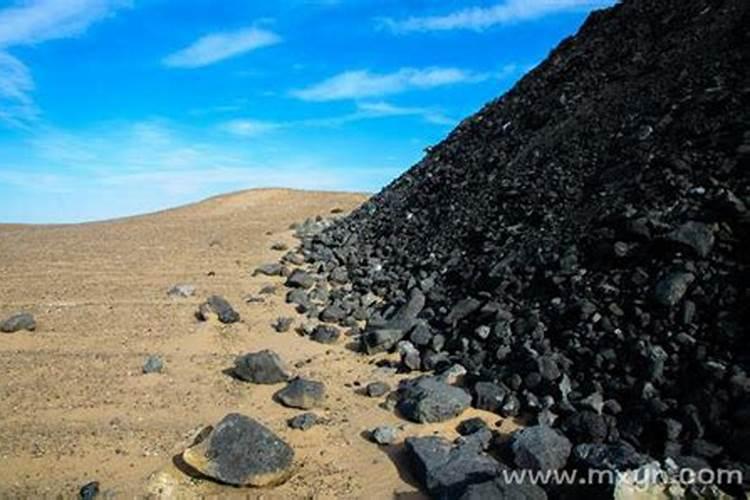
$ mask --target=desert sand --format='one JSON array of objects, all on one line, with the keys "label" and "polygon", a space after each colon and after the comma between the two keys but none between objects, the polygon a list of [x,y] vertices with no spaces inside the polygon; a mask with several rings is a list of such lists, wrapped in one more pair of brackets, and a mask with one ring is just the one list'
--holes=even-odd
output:
[{"label": "desert sand", "polygon": [[[0,318],[24,310],[36,315],[37,331],[0,335],[0,497],[74,497],[85,482],[99,480],[104,497],[369,498],[424,498],[404,461],[401,443],[383,448],[368,441],[366,430],[381,424],[403,425],[401,436],[436,433],[454,438],[456,424],[465,417],[481,416],[505,433],[515,425],[489,413],[470,410],[454,421],[433,425],[413,424],[378,406],[379,401],[360,394],[358,388],[378,379],[395,386],[404,375],[384,371],[375,364],[380,358],[355,353],[344,340],[333,346],[314,343],[293,332],[275,333],[270,324],[279,316],[294,316],[297,324],[302,320],[284,300],[283,286],[260,302],[245,302],[266,284],[282,284],[282,279],[251,275],[259,264],[277,261],[282,253],[270,249],[274,241],[296,245],[289,224],[319,215],[330,217],[332,209],[351,210],[367,198],[360,194],[308,192],[275,189],[245,191],[154,214],[104,222],[54,226],[0,225]],[[197,432],[231,412],[244,413],[264,423],[295,448],[295,474],[287,483],[271,489],[239,489],[192,477],[173,465],[175,459]],[[224,373],[237,355],[264,349],[274,349],[298,374],[327,383],[328,404],[317,412],[326,422],[305,432],[288,428],[286,420],[302,412],[280,406],[271,396],[280,386],[262,386],[239,382]],[[242,322],[231,325],[197,322],[193,312],[211,293],[224,295],[241,314]],[[196,296],[180,299],[167,297],[166,290],[176,282],[195,285]],[[142,374],[143,361],[150,354],[161,355],[166,365],[162,374]]]}]

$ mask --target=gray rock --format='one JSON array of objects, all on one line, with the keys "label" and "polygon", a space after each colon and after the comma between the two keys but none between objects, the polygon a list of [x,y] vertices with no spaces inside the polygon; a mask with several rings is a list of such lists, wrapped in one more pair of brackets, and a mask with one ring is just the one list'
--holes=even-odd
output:
[{"label": "gray rock", "polygon": [[234,375],[241,380],[257,384],[274,384],[287,381],[292,377],[288,369],[281,359],[276,353],[269,350],[264,350],[259,352],[248,353],[235,359],[233,371]]},{"label": "gray rock", "polygon": [[453,364],[448,368],[438,374],[436,378],[441,381],[451,385],[459,385],[463,383],[464,378],[467,373],[466,368],[459,364]]},{"label": "gray rock", "polygon": [[548,497],[546,493],[540,486],[526,482],[506,482],[500,477],[493,480],[470,485],[460,497],[460,500],[547,500]]},{"label": "gray rock", "polygon": [[436,436],[414,437],[405,439],[405,448],[412,461],[416,478],[422,483],[432,498],[444,499],[457,498],[471,484],[491,480],[497,477],[505,467],[491,457],[471,447],[453,446],[445,439]]},{"label": "gray rock", "polygon": [[657,302],[664,306],[671,307],[679,303],[695,279],[693,274],[686,272],[672,272],[660,280],[657,284],[654,291],[654,297]]},{"label": "gray rock", "polygon": [[648,456],[640,454],[629,444],[625,442],[620,442],[613,444],[581,444],[574,447],[571,460],[577,465],[586,469],[600,470],[623,471],[632,469],[636,469],[652,461]]},{"label": "gray rock", "polygon": [[309,429],[315,425],[319,423],[320,419],[316,414],[310,412],[306,412],[298,415],[288,420],[288,425],[290,428],[305,431]]},{"label": "gray rock", "polygon": [[689,248],[697,255],[704,258],[708,256],[712,249],[715,241],[714,232],[712,228],[706,224],[690,220],[665,236],[667,240]]},{"label": "gray rock", "polygon": [[32,331],[36,330],[37,325],[33,315],[26,313],[19,313],[8,318],[0,323],[0,331],[7,333],[13,333],[22,330]]},{"label": "gray rock", "polygon": [[325,308],[320,314],[319,319],[324,322],[332,323],[336,323],[342,320],[347,317],[347,312],[342,308],[335,304]]},{"label": "gray rock", "polygon": [[557,470],[563,468],[566,464],[572,448],[570,441],[564,436],[555,430],[546,426],[538,425],[517,431],[512,435],[510,444],[516,466],[523,469],[539,470],[544,471]]},{"label": "gray rock", "polygon": [[382,352],[389,351],[394,348],[401,339],[405,336],[405,331],[398,329],[377,329],[375,330],[366,331],[362,337],[364,349],[368,354],[374,354]]},{"label": "gray rock", "polygon": [[272,325],[275,331],[279,333],[283,333],[288,332],[294,322],[294,318],[288,317],[279,317]]},{"label": "gray rock", "polygon": [[216,316],[220,322],[227,324],[237,322],[240,320],[240,316],[223,297],[216,295],[212,295],[200,306],[196,316],[200,321],[208,321],[212,315]]},{"label": "gray rock", "polygon": [[155,355],[149,355],[143,365],[142,370],[144,374],[156,373],[160,373],[163,369],[164,365],[162,360],[159,356]]},{"label": "gray rock", "polygon": [[285,406],[295,408],[303,409],[305,410],[321,406],[325,398],[326,389],[324,383],[298,378],[289,383],[286,387],[275,394],[275,398]]},{"label": "gray rock", "polygon": [[421,366],[421,358],[420,351],[416,349],[412,343],[408,341],[400,341],[397,345],[397,349],[401,357],[402,364],[410,370],[419,370]]},{"label": "gray rock", "polygon": [[503,386],[490,382],[477,382],[474,386],[474,402],[473,404],[475,408],[492,412],[499,413],[502,407],[504,402],[510,391]]},{"label": "gray rock", "polygon": [[278,276],[282,275],[283,269],[282,264],[278,263],[269,263],[260,266],[253,271],[252,276],[260,275],[273,276]]},{"label": "gray rock", "polygon": [[481,430],[489,428],[486,422],[482,418],[474,417],[463,421],[458,424],[457,430],[460,435],[465,436],[472,434]]},{"label": "gray rock", "polygon": [[275,294],[277,290],[277,286],[268,284],[264,286],[260,289],[258,293],[262,295],[273,295]]},{"label": "gray rock", "polygon": [[419,423],[426,423],[441,422],[456,417],[469,407],[471,403],[471,396],[463,389],[444,383],[431,376],[425,376],[404,382],[397,408],[406,418]]},{"label": "gray rock", "polygon": [[196,290],[195,286],[188,284],[176,284],[167,291],[167,295],[170,297],[181,298],[186,298],[190,297],[194,295]]},{"label": "gray rock", "polygon": [[331,344],[335,343],[339,340],[341,333],[339,329],[333,326],[327,325],[317,325],[314,329],[310,337],[313,341],[325,344]]},{"label": "gray rock", "polygon": [[82,486],[79,490],[79,500],[92,500],[98,496],[100,492],[100,483],[97,481],[92,481]]},{"label": "gray rock", "polygon": [[224,417],[208,435],[204,440],[183,452],[183,458],[186,463],[201,473],[223,483],[239,486],[254,486],[258,487],[275,485],[283,482],[291,475],[294,452],[290,446],[267,428],[252,418],[234,413]]},{"label": "gray rock", "polygon": [[285,283],[287,287],[295,288],[308,289],[312,287],[315,283],[315,278],[309,273],[301,269],[297,269],[292,272]]},{"label": "gray rock", "polygon": [[398,430],[391,426],[383,425],[385,426],[379,426],[375,428],[370,432],[370,436],[373,441],[378,444],[383,445],[389,445],[395,442],[397,438],[398,434]]},{"label": "gray rock", "polygon": [[370,397],[381,397],[387,393],[391,390],[390,386],[384,382],[377,381],[368,384],[365,388],[365,393]]}]

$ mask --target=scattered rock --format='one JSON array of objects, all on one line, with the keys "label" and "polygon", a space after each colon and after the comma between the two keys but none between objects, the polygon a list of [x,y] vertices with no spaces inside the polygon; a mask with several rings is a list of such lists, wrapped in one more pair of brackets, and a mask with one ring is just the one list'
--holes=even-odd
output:
[{"label": "scattered rock", "polygon": [[667,275],[657,283],[654,292],[654,297],[658,303],[664,306],[671,307],[679,303],[695,279],[693,274],[686,272],[672,272]]},{"label": "scattered rock", "polygon": [[227,324],[238,322],[240,320],[240,316],[224,298],[216,295],[212,295],[200,306],[196,316],[200,321],[208,321],[214,314],[220,322]]},{"label": "scattered rock", "polygon": [[376,443],[382,445],[388,445],[393,444],[396,440],[398,436],[398,430],[391,426],[383,425],[385,426],[379,426],[373,429],[370,433],[371,439]]},{"label": "scattered rock", "polygon": [[381,397],[390,392],[391,388],[387,383],[379,381],[368,383],[368,385],[365,388],[365,393],[370,397]]},{"label": "scattered rock", "polygon": [[710,253],[715,241],[714,233],[711,227],[703,223],[693,221],[689,221],[677,228],[666,236],[667,240],[683,245],[691,249],[698,257],[706,258]]},{"label": "scattered rock", "polygon": [[325,398],[325,385],[320,382],[297,378],[289,383],[286,387],[275,394],[275,398],[285,406],[295,408],[306,410],[321,406]]},{"label": "scattered rock", "polygon": [[188,284],[176,284],[167,291],[167,295],[170,297],[179,298],[186,298],[190,297],[194,295],[196,290],[195,286]]},{"label": "scattered rock", "polygon": [[269,263],[260,266],[253,271],[252,275],[255,276],[259,275],[272,276],[281,276],[283,273],[283,265],[279,263]]},{"label": "scattered rock", "polygon": [[0,331],[7,333],[13,333],[22,330],[35,331],[37,326],[33,315],[26,313],[18,313],[6,319],[0,323]]},{"label": "scattered rock", "polygon": [[325,344],[333,344],[337,342],[341,335],[340,330],[334,326],[328,325],[319,325],[314,328],[310,338],[314,341]]},{"label": "scattered rock", "polygon": [[516,466],[520,468],[541,471],[549,471],[558,470],[565,467],[573,446],[567,438],[552,428],[545,426],[538,425],[517,431],[511,436],[510,444]]},{"label": "scattered rock", "polygon": [[278,241],[279,242],[275,242],[271,245],[271,249],[277,251],[284,251],[288,250],[288,246],[286,243]]},{"label": "scattered rock", "polygon": [[278,317],[272,326],[276,332],[280,333],[284,333],[289,331],[294,322],[294,318],[288,317]]},{"label": "scattered rock", "polygon": [[319,423],[320,419],[316,414],[310,412],[306,412],[298,415],[288,420],[288,425],[290,428],[305,431],[309,429],[315,425]]},{"label": "scattered rock", "polygon": [[142,369],[144,374],[157,373],[162,372],[164,365],[162,360],[159,356],[155,355],[151,355],[147,357]]},{"label": "scattered rock", "polygon": [[288,278],[285,284],[288,287],[306,289],[312,288],[315,283],[315,278],[309,273],[303,270],[298,269],[294,270]]},{"label": "scattered rock", "polygon": [[79,491],[79,500],[92,500],[96,498],[99,494],[100,490],[100,483],[97,481],[92,481],[82,486]]},{"label": "scattered rock", "polygon": [[441,422],[456,417],[469,407],[471,403],[471,396],[462,389],[442,382],[431,376],[424,376],[416,379],[404,381],[400,390],[400,398],[397,408],[407,419],[420,423],[426,423]]},{"label": "scattered rock", "polygon": [[264,350],[259,352],[248,353],[235,359],[233,371],[234,375],[241,380],[257,384],[274,384],[288,381],[291,377],[289,370],[278,355],[274,352],[269,350]]},{"label": "scattered rock", "polygon": [[474,417],[463,421],[457,426],[457,430],[460,435],[465,436],[472,434],[484,429],[488,429],[487,423],[482,419],[478,417]]},{"label": "scattered rock", "polygon": [[233,413],[224,417],[203,441],[183,452],[183,460],[200,473],[223,483],[238,486],[254,486],[258,487],[275,485],[284,482],[292,474],[292,462],[294,455],[292,448],[267,428],[252,418],[237,413]]}]

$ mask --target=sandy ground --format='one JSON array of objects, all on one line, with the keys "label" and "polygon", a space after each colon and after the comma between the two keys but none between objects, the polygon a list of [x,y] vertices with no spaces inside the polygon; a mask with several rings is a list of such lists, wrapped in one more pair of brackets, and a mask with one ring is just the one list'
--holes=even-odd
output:
[{"label": "sandy ground", "polygon": [[[325,346],[307,340],[292,332],[277,334],[269,325],[280,315],[296,316],[284,300],[283,288],[262,303],[246,303],[244,298],[270,283],[281,283],[281,279],[250,275],[255,266],[277,260],[281,254],[270,249],[274,241],[296,244],[288,225],[316,215],[330,216],[332,208],[352,209],[365,199],[364,195],[254,189],[155,214],[107,222],[64,226],[0,226],[0,318],[22,310],[36,315],[38,331],[0,334],[0,498],[73,498],[83,483],[99,480],[105,497],[137,498],[144,497],[333,498],[424,498],[404,462],[402,444],[382,448],[367,441],[365,430],[381,424],[404,425],[403,435],[439,433],[452,438],[458,420],[430,426],[409,423],[377,405],[381,401],[358,394],[358,385],[381,379],[395,387],[400,376],[378,370],[374,359],[353,352],[344,345]],[[296,474],[285,484],[272,489],[238,489],[186,476],[172,462],[197,431],[231,412],[241,412],[262,421],[294,447]],[[286,420],[300,412],[275,404],[271,396],[281,386],[259,386],[239,382],[223,373],[237,355],[268,348],[278,352],[298,374],[327,383],[328,404],[317,412],[326,422],[305,432],[287,428]],[[200,302],[213,293],[224,295],[242,315],[242,322],[229,326],[195,321],[194,312]],[[142,375],[141,368],[149,353],[163,356],[166,367],[163,374]],[[198,289],[194,298],[170,299],[165,292],[174,283],[191,283]],[[478,415],[507,432],[514,424],[491,414],[471,410],[461,418]]]}]

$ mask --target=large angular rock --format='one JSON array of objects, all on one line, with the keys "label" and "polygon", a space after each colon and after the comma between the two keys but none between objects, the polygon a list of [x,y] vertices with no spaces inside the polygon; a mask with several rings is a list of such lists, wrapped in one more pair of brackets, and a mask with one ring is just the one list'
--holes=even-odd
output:
[{"label": "large angular rock", "polygon": [[203,441],[185,450],[182,455],[185,462],[200,473],[223,483],[238,486],[268,486],[282,483],[291,475],[294,452],[290,446],[267,428],[252,418],[233,412],[223,418]]},{"label": "large angular rock", "polygon": [[684,272],[674,272],[668,274],[657,283],[654,292],[654,297],[657,302],[663,306],[670,307],[674,306],[680,302],[695,279],[695,277],[692,273]]},{"label": "large angular rock", "polygon": [[324,383],[305,379],[297,378],[289,383],[286,387],[282,389],[275,394],[275,398],[284,405],[288,407],[297,408],[306,410],[321,406],[325,398],[326,391]]},{"label": "large angular rock", "polygon": [[411,437],[405,440],[405,448],[413,464],[415,476],[424,486],[432,498],[440,499],[450,499],[459,497],[469,485],[494,479],[506,468],[493,458],[472,447],[454,446],[445,439],[435,436]]},{"label": "large angular rock", "polygon": [[235,311],[227,300],[220,296],[216,295],[212,295],[207,300],[207,301],[200,305],[199,309],[196,313],[196,317],[202,321],[208,321],[212,316],[216,316],[219,321],[226,324],[238,322],[241,319],[239,313]]},{"label": "large angular rock", "polygon": [[286,286],[294,288],[308,289],[312,287],[315,283],[315,278],[309,273],[301,269],[297,269],[291,273],[286,282]]},{"label": "large angular rock", "polygon": [[513,455],[515,465],[520,468],[541,471],[548,471],[557,470],[565,467],[571,452],[572,446],[567,438],[555,430],[547,426],[538,425],[517,431],[512,435],[510,444]]},{"label": "large angular rock", "polygon": [[36,330],[37,325],[33,315],[26,313],[18,313],[6,319],[0,323],[0,331],[7,333],[13,333],[22,330],[32,331]]},{"label": "large angular rock", "polygon": [[692,250],[696,255],[704,258],[708,256],[713,247],[715,239],[713,230],[709,225],[694,221],[690,221],[683,224],[666,236],[666,240],[679,244]]},{"label": "large angular rock", "polygon": [[456,417],[469,407],[471,403],[471,396],[463,389],[444,383],[431,376],[426,376],[411,380],[405,381],[401,389],[400,397],[397,408],[406,418],[415,422],[426,423],[441,422]]},{"label": "large angular rock", "polygon": [[257,384],[274,384],[288,381],[291,377],[290,371],[281,359],[275,352],[268,350],[252,353],[248,353],[235,359],[233,371],[234,375],[241,380]]},{"label": "large angular rock", "polygon": [[392,350],[405,335],[404,330],[398,329],[388,329],[383,328],[379,329],[366,331],[362,337],[362,343],[365,351],[369,354],[375,354]]}]

